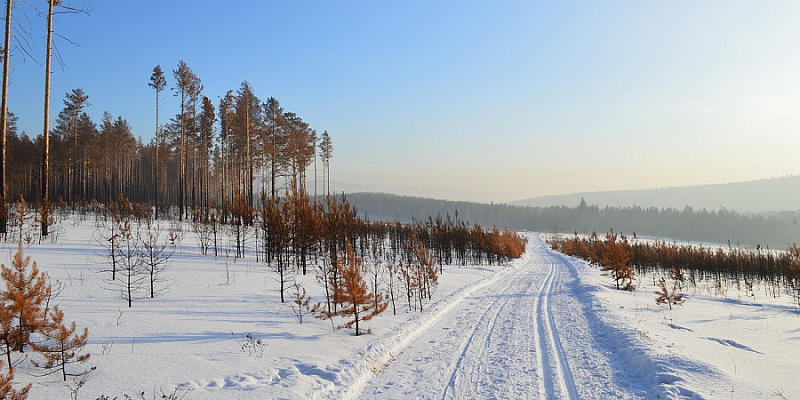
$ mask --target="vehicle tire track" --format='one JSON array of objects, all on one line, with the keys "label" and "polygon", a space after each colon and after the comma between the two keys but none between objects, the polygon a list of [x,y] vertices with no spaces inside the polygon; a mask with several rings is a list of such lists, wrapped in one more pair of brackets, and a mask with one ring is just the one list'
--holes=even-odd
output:
[{"label": "vehicle tire track", "polygon": [[[415,374],[426,370],[427,379],[423,381],[414,380],[413,385],[409,386],[407,381],[397,382],[393,380],[382,382],[379,386],[360,390],[360,398],[373,398],[385,396],[390,398],[406,398],[410,396],[420,398],[438,398],[446,396],[450,398],[462,398],[458,371],[470,368],[464,364],[473,360],[468,356],[474,353],[477,346],[469,346],[480,342],[485,336],[489,325],[509,300],[510,296],[503,296],[520,276],[519,267],[512,267],[491,280],[460,300],[459,304],[446,307],[418,338],[412,340],[416,345],[410,344],[394,354],[390,363],[381,369],[381,375],[388,369],[396,369],[400,375]],[[428,370],[427,363],[435,363],[438,367]],[[386,391],[393,394],[386,396]]]},{"label": "vehicle tire track", "polygon": [[538,295],[536,309],[536,328],[539,353],[539,364],[542,371],[542,379],[540,383],[541,393],[545,394],[545,398],[553,398],[557,397],[578,400],[578,392],[564,351],[553,315],[551,305],[550,298],[553,293],[554,284],[560,275],[555,262],[551,261],[548,273]]},{"label": "vehicle tire track", "polygon": [[488,333],[479,347],[479,353],[473,356],[470,369],[462,368],[459,372],[464,378],[464,384],[456,390],[460,398],[530,398],[542,393],[537,385],[540,373],[536,363],[536,336],[530,325],[535,316],[536,281],[539,281],[529,268],[533,264],[528,264],[525,269],[501,295],[509,299],[495,315]]},{"label": "vehicle tire track", "polygon": [[[516,287],[522,279],[522,275],[517,272],[517,276],[510,280],[502,292],[496,297],[494,302],[486,310],[468,338],[464,342],[458,358],[453,366],[449,381],[441,396],[443,400],[455,398],[457,393],[476,393],[477,387],[482,374],[482,370],[486,365],[486,353],[492,343],[498,321],[506,308],[513,298],[513,294],[509,292],[509,288]],[[473,345],[477,344],[475,338],[478,333],[485,334],[484,338],[479,342],[480,346],[476,349]],[[468,371],[464,371],[464,360],[477,360],[477,362],[472,362]],[[484,321],[491,319],[487,326]],[[476,357],[468,353],[478,353]],[[497,304],[503,299],[502,306]]]}]

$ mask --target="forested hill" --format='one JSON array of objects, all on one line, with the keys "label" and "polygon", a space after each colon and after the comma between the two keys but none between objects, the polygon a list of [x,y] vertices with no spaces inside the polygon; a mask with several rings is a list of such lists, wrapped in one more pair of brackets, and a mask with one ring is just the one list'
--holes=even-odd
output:
[{"label": "forested hill", "polygon": [[508,228],[518,230],[549,231],[555,226],[559,232],[590,232],[594,230],[602,234],[612,228],[617,232],[682,240],[719,243],[730,242],[732,246],[760,246],[784,250],[792,243],[800,243],[800,213],[787,211],[764,214],[745,214],[724,210],[718,211],[696,210],[688,206],[683,208],[600,207],[592,205],[568,207],[564,206],[534,207],[441,200],[376,193],[355,193],[347,195],[347,199],[357,210],[360,215],[376,220],[409,222],[413,220],[423,221],[429,216],[441,216],[444,220],[448,214],[451,218],[486,227]]},{"label": "forested hill", "polygon": [[661,208],[682,208],[688,205],[698,209],[719,210],[723,207],[740,212],[768,212],[800,209],[800,176],[789,176],[777,178],[733,183],[653,189],[578,193],[572,194],[540,197],[517,201],[510,204],[525,206],[544,207],[563,205],[573,206],[579,204],[581,197],[590,204],[606,205],[620,207],[636,204],[649,207],[653,206]]}]

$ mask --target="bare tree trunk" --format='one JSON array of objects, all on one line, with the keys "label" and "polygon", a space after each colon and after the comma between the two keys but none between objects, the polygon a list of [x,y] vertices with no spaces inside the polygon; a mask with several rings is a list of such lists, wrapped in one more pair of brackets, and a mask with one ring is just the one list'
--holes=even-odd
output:
[{"label": "bare tree trunk", "polygon": [[[273,151],[272,156],[270,161],[271,163],[271,198],[275,198],[276,194],[276,188],[275,190],[276,180],[275,159],[275,151]],[[273,138],[273,142],[274,144],[274,140]]]},{"label": "bare tree trunk", "polygon": [[49,116],[50,84],[51,66],[53,9],[56,0],[49,0],[49,7],[47,19],[47,38],[46,61],[45,92],[43,142],[43,149],[42,172],[41,177],[42,205],[41,237],[47,237],[49,229],[48,224],[49,191]]},{"label": "bare tree trunk", "polygon": [[314,158],[314,205],[318,204],[317,203],[317,187],[318,185],[317,180],[318,176],[317,167],[317,157],[315,153]]},{"label": "bare tree trunk", "polygon": [[156,90],[156,132],[155,161],[155,191],[154,195],[155,199],[155,219],[158,220],[159,204],[159,198],[160,186],[159,184],[161,171],[160,167],[159,158],[160,136],[159,115],[159,90]]},{"label": "bare tree trunk", "polygon": [[[221,128],[223,132],[221,132],[222,137],[220,149],[221,157],[222,169],[222,173],[220,179],[220,198],[218,204],[222,206],[223,214],[223,223],[225,222],[224,218],[225,210],[227,210],[227,207],[225,203],[226,179],[226,167],[227,159],[226,152],[227,154],[226,140],[227,132],[224,131],[227,129],[227,124],[222,124]],[[220,119],[222,120],[222,116]]]},{"label": "bare tree trunk", "polygon": [[9,68],[9,55],[11,23],[11,16],[13,0],[7,0],[5,26],[5,32],[3,56],[2,99],[0,103],[0,154],[0,189],[3,193],[0,193],[0,233],[5,234],[7,231],[7,207],[6,203],[7,193],[6,168],[7,138],[7,95]]},{"label": "bare tree trunk", "polygon": [[184,120],[185,108],[184,110],[185,99],[181,98],[181,136],[180,153],[179,157],[180,157],[179,198],[179,221],[183,221],[184,206],[185,176],[185,157],[184,153],[185,149],[185,135]]},{"label": "bare tree trunk", "polygon": [[88,196],[88,187],[87,183],[88,177],[88,156],[84,147],[83,167],[82,176],[82,200],[86,200]]},{"label": "bare tree trunk", "polygon": [[[197,161],[196,163],[197,153],[196,146],[192,146],[191,175],[191,203],[190,208],[193,214],[196,204],[196,194],[197,190],[196,186],[197,186],[196,182],[197,172]],[[188,153],[187,156],[188,159]]]},{"label": "bare tree trunk", "polygon": [[246,115],[246,156],[248,180],[248,193],[247,202],[250,206],[254,203],[253,198],[253,169],[251,157],[251,143],[250,120],[250,115],[249,102],[248,105]]}]

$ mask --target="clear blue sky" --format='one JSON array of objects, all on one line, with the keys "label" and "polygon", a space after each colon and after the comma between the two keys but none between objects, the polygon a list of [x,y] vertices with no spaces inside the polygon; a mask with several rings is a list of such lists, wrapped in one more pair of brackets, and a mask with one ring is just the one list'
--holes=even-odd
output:
[{"label": "clear blue sky", "polygon": [[[64,93],[82,87],[90,97],[89,113],[98,123],[104,110],[127,119],[145,142],[154,135],[154,91],[146,85],[154,65],[161,64],[172,86],[171,70],[183,59],[203,81],[206,95],[215,100],[247,79],[262,100],[272,95],[320,132],[327,129],[333,140],[332,180],[402,192],[486,201],[506,201],[541,195],[601,190],[630,189],[741,181],[800,173],[800,1],[547,2],[527,1],[194,1],[115,0],[87,2],[91,15],[59,15],[56,30],[81,46],[77,47],[57,39],[65,68],[54,67],[51,116],[62,110]],[[43,67],[17,53],[12,56],[12,81],[9,108],[20,117],[19,126],[31,136],[42,134]],[[44,19],[24,6],[33,27],[32,51],[41,63],[44,57]],[[161,114],[169,117],[177,112],[177,100],[168,95]],[[430,187],[449,188],[433,192]]]}]

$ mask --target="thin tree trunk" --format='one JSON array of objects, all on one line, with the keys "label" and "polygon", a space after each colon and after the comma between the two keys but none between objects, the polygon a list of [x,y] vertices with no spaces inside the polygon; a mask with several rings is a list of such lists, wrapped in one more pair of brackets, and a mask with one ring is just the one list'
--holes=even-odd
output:
[{"label": "thin tree trunk", "polygon": [[250,205],[254,204],[253,197],[253,170],[251,156],[251,140],[250,123],[249,102],[248,104],[246,115],[246,150],[247,156],[246,156],[248,180],[248,191],[247,204]]},{"label": "thin tree trunk", "polygon": [[226,155],[227,151],[226,144],[226,140],[227,132],[225,131],[227,128],[227,124],[223,122],[225,120],[221,117],[221,128],[222,130],[221,134],[223,134],[221,142],[221,152],[222,172],[220,182],[220,198],[219,200],[221,204],[223,212],[223,217],[222,222],[225,223],[225,210],[227,210],[227,207],[225,203],[226,171],[226,167],[227,159]]},{"label": "thin tree trunk", "polygon": [[77,156],[78,150],[78,123],[79,113],[77,113],[72,117],[74,118],[73,123],[74,145],[72,153],[72,158],[71,162],[72,174],[70,174],[69,178],[71,182],[68,188],[68,195],[66,201],[71,204],[77,192],[77,183],[78,165],[79,161]]},{"label": "thin tree trunk", "polygon": [[7,215],[8,215],[6,202],[7,194],[6,167],[7,141],[7,94],[9,70],[9,55],[11,23],[11,16],[13,0],[7,0],[5,26],[5,33],[3,55],[2,99],[0,103],[0,159],[0,190],[2,190],[0,198],[0,233],[5,234],[7,231]]},{"label": "thin tree trunk", "polygon": [[184,107],[185,101],[184,97],[182,94],[181,105],[181,129],[180,160],[179,194],[179,221],[183,221],[184,205],[184,193],[185,179],[184,175],[185,167],[184,150],[185,140],[184,123],[185,105]]},{"label": "thin tree trunk", "polygon": [[47,237],[49,228],[48,226],[49,190],[49,114],[50,86],[51,64],[53,11],[55,0],[49,0],[49,7],[47,21],[47,37],[45,86],[43,144],[42,174],[41,175],[42,205],[41,237]]},{"label": "thin tree trunk", "polygon": [[155,199],[155,220],[158,220],[159,204],[159,195],[160,189],[159,180],[161,172],[160,171],[159,157],[160,137],[159,114],[159,90],[156,90],[156,132],[155,161],[155,191],[154,195]]}]

